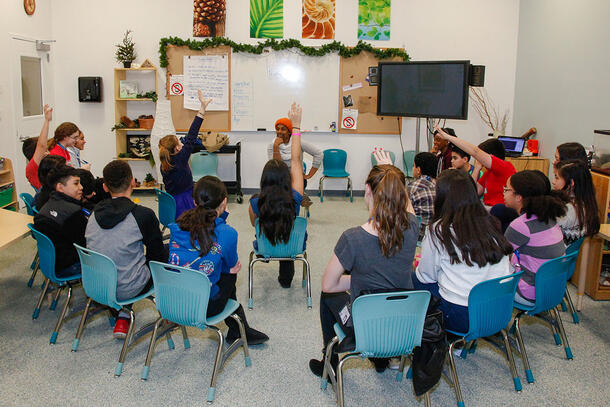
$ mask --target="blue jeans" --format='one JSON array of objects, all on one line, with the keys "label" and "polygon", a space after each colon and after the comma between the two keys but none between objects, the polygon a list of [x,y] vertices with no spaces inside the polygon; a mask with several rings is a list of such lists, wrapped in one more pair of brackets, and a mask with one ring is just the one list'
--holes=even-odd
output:
[{"label": "blue jeans", "polygon": [[412,274],[412,279],[415,290],[422,290],[429,291],[432,295],[440,298],[441,302],[440,309],[443,313],[443,317],[446,329],[462,333],[467,333],[469,329],[469,324],[468,307],[452,303],[446,300],[440,296],[438,283],[421,283],[417,278],[415,273]]}]

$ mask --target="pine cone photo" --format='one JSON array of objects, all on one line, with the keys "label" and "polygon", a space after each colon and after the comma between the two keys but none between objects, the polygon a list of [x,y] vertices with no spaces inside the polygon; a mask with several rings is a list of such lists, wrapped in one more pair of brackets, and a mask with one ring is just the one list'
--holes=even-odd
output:
[{"label": "pine cone photo", "polygon": [[194,0],[193,29],[193,35],[196,37],[208,37],[223,36],[226,10],[226,0]]}]

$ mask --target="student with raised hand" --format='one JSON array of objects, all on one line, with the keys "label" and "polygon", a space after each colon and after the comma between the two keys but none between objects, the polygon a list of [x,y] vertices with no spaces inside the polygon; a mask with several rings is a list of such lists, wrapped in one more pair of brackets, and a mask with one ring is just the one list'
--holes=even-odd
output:
[{"label": "student with raised hand", "polygon": [[555,165],[556,174],[552,184],[554,190],[563,192],[561,196],[566,204],[567,208],[566,215],[558,219],[557,222],[562,231],[564,238],[564,244],[569,245],[582,237],[595,235],[599,232],[600,224],[598,211],[598,207],[591,175],[586,163],[579,159],[573,159],[573,160],[561,161]]},{"label": "student with raised hand", "polygon": [[[513,164],[505,160],[505,148],[501,141],[494,138],[485,141],[476,146],[463,139],[452,136],[443,131],[440,127],[436,126],[435,128],[439,135],[472,156],[476,160],[472,174],[473,179],[477,182],[477,191],[480,197],[482,194],[484,204],[488,207],[504,203],[502,192],[508,178],[516,172]],[[484,166],[487,170],[479,179],[478,174]]]},{"label": "student with raised hand", "polygon": [[57,127],[55,131],[54,136],[48,143],[49,155],[57,155],[65,158],[67,165],[72,166],[70,154],[68,149],[74,146],[79,136],[80,130],[74,123],[68,122],[64,122]]},{"label": "student with raised hand", "polygon": [[159,151],[161,167],[161,172],[166,191],[176,199],[176,219],[185,211],[194,208],[193,193],[193,179],[191,170],[189,164],[191,153],[197,142],[200,128],[202,124],[206,109],[212,99],[205,99],[201,90],[198,90],[198,95],[201,105],[199,110],[194,118],[187,135],[184,139],[184,144],[174,135],[168,135],[162,138],[159,142]]},{"label": "student with raised hand", "polygon": [[[290,168],[280,159],[272,159],[268,161],[263,169],[260,184],[260,193],[250,198],[249,214],[252,225],[254,226],[258,218],[260,230],[272,244],[289,242],[291,232],[296,216],[298,216],[303,199],[304,183],[301,150],[301,139],[300,126],[302,114],[302,109],[298,104],[293,103],[288,114],[289,119],[293,126],[291,148],[291,163]],[[280,261],[278,281],[282,287],[289,288],[294,275],[294,261]]]},{"label": "student with raised hand", "polygon": [[518,212],[520,216],[511,222],[505,233],[506,237],[513,247],[516,253],[512,259],[512,264],[519,264],[524,273],[518,284],[515,301],[530,306],[535,303],[535,275],[539,267],[547,261],[565,255],[565,248],[562,231],[556,221],[567,213],[565,204],[558,198],[551,195],[551,186],[549,180],[540,170],[526,170],[517,173],[510,177],[504,189],[504,197],[506,206]]},{"label": "student with raised hand", "polygon": [[[440,175],[441,172],[452,167],[452,149],[453,145],[440,135],[437,128],[434,133],[434,139],[432,152],[436,155],[438,165],[437,169],[436,176]],[[457,137],[453,128],[443,128],[439,130],[441,130],[445,133],[450,135],[454,137]]]},{"label": "student with raised hand", "polygon": [[[418,235],[417,220],[410,203],[405,185],[405,176],[397,167],[393,166],[387,153],[375,152],[379,164],[372,168],[365,182],[365,202],[368,208],[368,219],[364,224],[346,230],[339,239],[322,278],[322,292],[320,300],[320,315],[324,353],[328,344],[335,335],[333,325],[338,322],[348,337],[354,337],[353,324],[349,309],[355,298],[364,293],[372,291],[407,290],[413,288],[411,267],[415,253]],[[324,355],[321,360],[311,359],[309,363],[310,370],[317,376],[323,375]],[[387,367],[387,359],[375,359],[374,363],[377,371],[382,372]],[[338,359],[337,355],[332,355],[331,361],[336,367]]]},{"label": "student with raised hand", "polygon": [[480,282],[512,273],[509,256],[513,251],[510,244],[497,227],[495,219],[485,209],[478,197],[474,181],[463,171],[452,170],[443,172],[436,181],[436,198],[434,204],[434,215],[423,239],[421,250],[421,257],[413,278],[415,289],[429,291],[434,295],[441,298],[440,308],[443,312],[446,328],[460,332],[468,332],[469,327],[468,306],[468,299],[471,289]]},{"label": "student with raised hand", "polygon": [[38,191],[42,188],[42,184],[38,176],[38,170],[41,160],[48,154],[48,150],[47,146],[48,142],[49,125],[52,118],[53,109],[47,104],[43,106],[44,120],[42,128],[39,137],[26,139],[23,143],[22,150],[28,161],[25,171],[28,182]]},{"label": "student with raised hand", "polygon": [[[146,292],[152,287],[153,282],[148,265],[149,261],[167,262],[168,252],[163,242],[158,219],[152,209],[133,203],[131,197],[135,183],[130,166],[126,161],[114,160],[103,168],[104,189],[111,194],[112,199],[106,199],[97,204],[89,219],[85,234],[88,248],[101,253],[111,258],[117,266],[117,287],[116,294],[119,301],[130,299]],[[121,312],[118,316],[113,332],[114,338],[125,338],[130,324],[129,315]]]},{"label": "student with raised hand", "polygon": [[[237,246],[238,235],[236,230],[225,223],[227,202],[227,190],[221,180],[213,176],[205,176],[196,183],[194,191],[195,208],[186,211],[173,223],[169,226],[171,233],[169,263],[199,271],[206,274],[212,283],[207,311],[207,317],[216,315],[224,309],[229,299],[237,301],[236,294],[236,286],[237,274],[242,267],[238,257]],[[242,305],[235,311],[244,323],[248,345],[261,344],[269,339],[267,335],[250,327],[248,323]],[[228,345],[240,338],[239,325],[230,317],[224,320],[229,328],[226,338]]]}]

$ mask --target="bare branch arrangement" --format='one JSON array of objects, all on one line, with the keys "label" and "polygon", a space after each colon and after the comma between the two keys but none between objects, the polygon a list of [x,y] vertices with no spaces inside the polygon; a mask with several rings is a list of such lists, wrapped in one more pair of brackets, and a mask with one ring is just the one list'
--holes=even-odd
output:
[{"label": "bare branch arrangement", "polygon": [[498,132],[503,133],[505,132],[509,116],[509,108],[502,114],[499,107],[495,104],[484,88],[480,87],[470,87],[470,98],[474,107],[482,121],[490,127],[493,132]]}]

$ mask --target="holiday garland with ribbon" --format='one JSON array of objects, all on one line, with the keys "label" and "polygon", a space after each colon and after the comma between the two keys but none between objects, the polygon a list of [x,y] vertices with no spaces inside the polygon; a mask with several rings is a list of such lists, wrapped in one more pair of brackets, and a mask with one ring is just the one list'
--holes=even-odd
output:
[{"label": "holiday garland with ribbon", "polygon": [[261,54],[265,48],[270,48],[277,51],[295,48],[300,50],[304,55],[311,56],[323,56],[331,53],[338,52],[341,57],[348,58],[359,54],[363,51],[367,51],[374,54],[379,60],[399,57],[406,61],[410,59],[409,55],[402,49],[394,48],[378,49],[360,40],[357,45],[353,47],[348,47],[338,41],[334,41],[318,47],[305,46],[299,41],[295,39],[287,39],[279,41],[271,38],[259,43],[255,45],[238,43],[232,41],[224,37],[215,37],[203,40],[186,40],[176,37],[160,38],[160,46],[159,50],[161,67],[168,67],[167,53],[167,45],[180,46],[187,46],[192,50],[200,50],[222,46],[230,46],[234,52],[244,52],[254,54]]}]

